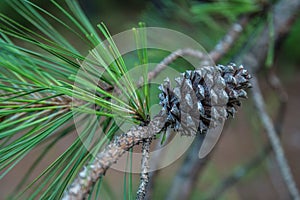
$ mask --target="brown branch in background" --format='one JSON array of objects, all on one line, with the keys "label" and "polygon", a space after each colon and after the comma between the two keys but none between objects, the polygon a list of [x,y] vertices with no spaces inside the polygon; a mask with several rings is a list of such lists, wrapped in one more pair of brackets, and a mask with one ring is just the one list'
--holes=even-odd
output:
[{"label": "brown branch in background", "polygon": [[[251,171],[261,165],[264,160],[269,156],[272,151],[272,147],[269,141],[257,155],[245,164],[232,172],[232,173],[223,178],[214,189],[212,189],[210,193],[206,199],[209,200],[219,199],[223,194],[226,191],[231,187],[232,187],[237,183]],[[269,84],[276,93],[280,102],[280,103],[275,122],[275,127],[277,135],[280,136],[282,131],[283,124],[286,111],[287,95],[286,91],[283,88],[280,80],[272,70],[268,75]]]},{"label": "brown branch in background", "polygon": [[[273,14],[274,28],[274,34],[275,46],[283,40],[289,32],[294,21],[299,13],[300,5],[300,0],[291,0],[287,1],[281,0],[276,3],[272,9]],[[263,65],[264,67],[265,60],[267,56],[269,45],[269,41],[270,34],[268,25],[266,26],[260,35],[255,40],[251,39],[252,40],[248,42],[251,44],[251,48],[245,55],[241,55],[239,59],[245,66],[247,68],[253,72],[257,72]]]},{"label": "brown branch in background", "polygon": [[265,109],[265,105],[263,99],[256,76],[251,81],[253,88],[252,87],[253,98],[256,107],[258,111],[259,116],[265,128],[274,152],[275,153],[275,157],[278,164],[284,180],[286,184],[290,194],[293,199],[298,200],[300,199],[299,193],[298,191],[287,161],[284,155],[284,152],[280,142],[280,140],[277,134],[276,133],[275,128],[270,118]]},{"label": "brown branch in background", "polygon": [[[300,1],[296,0],[287,1],[281,0],[275,5],[274,12],[274,35],[275,43],[280,42],[283,37],[288,33],[295,18],[298,13],[300,6]],[[251,50],[245,54],[240,56],[241,63],[247,68],[253,72],[258,71],[261,66],[263,66],[268,50],[269,32],[268,28],[265,29],[255,42],[251,41],[253,44]],[[169,194],[175,197],[183,193],[183,189],[177,184],[174,181],[169,193]],[[196,160],[190,160],[190,162],[184,165],[191,165],[190,168],[195,168],[198,163]],[[218,52],[214,50],[211,55],[215,55],[214,59],[218,59],[223,56],[225,53],[224,51],[221,56],[216,56],[219,54],[213,52]],[[176,174],[181,174],[181,171],[185,171],[185,166],[182,166]],[[181,196],[181,199],[187,199],[191,194],[185,192],[186,196]],[[192,187],[189,189],[190,193],[197,184],[188,184]],[[185,176],[190,178],[190,174],[195,173],[191,171]],[[186,181],[183,176],[180,182]],[[187,181],[193,182],[194,178]],[[178,180],[177,175],[174,180]],[[193,156],[197,157],[197,153]],[[200,168],[198,169],[202,170],[205,168]],[[225,48],[229,50],[231,48]],[[200,172],[196,173],[200,175]],[[233,40],[232,44],[235,42]],[[175,194],[170,194],[171,192]]]},{"label": "brown branch in background", "polygon": [[166,199],[168,200],[183,199],[188,199],[194,188],[194,183],[197,182],[199,176],[203,170],[210,159],[211,158],[208,156],[199,160],[198,153],[200,148],[205,137],[205,135],[200,135],[198,134],[195,139],[193,143],[187,152],[186,156],[182,165],[180,169],[177,173],[173,181],[172,187],[171,187],[170,191],[169,191]]},{"label": "brown branch in background", "polygon": [[275,92],[276,93],[280,103],[276,118],[274,123],[276,131],[280,134],[281,134],[283,125],[283,123],[286,111],[286,108],[288,100],[288,95],[283,86],[280,80],[273,70],[271,70],[269,74],[268,72],[268,76],[267,79],[270,86]]},{"label": "brown branch in background", "polygon": [[148,73],[148,80],[152,80],[153,79],[163,70],[170,64],[174,62],[177,59],[184,56],[190,56],[198,58],[201,60],[201,59],[205,59],[207,55],[204,53],[197,50],[192,49],[188,48],[184,48],[186,49],[179,49],[173,52],[168,56],[162,60],[159,64],[157,64],[154,70]]},{"label": "brown branch in background", "polygon": [[[6,101],[2,101],[0,104],[2,106],[17,106],[29,108],[38,108],[54,106],[71,107],[72,99],[73,98],[65,95],[63,95],[55,96],[42,101],[38,101],[40,99],[46,98],[42,96],[37,97],[33,95],[31,95],[35,98],[29,98],[32,100],[37,101],[37,102],[33,104],[32,103],[22,102]],[[77,105],[80,105],[81,102],[79,101],[74,103]],[[51,95],[50,93],[49,95]],[[5,110],[4,108],[3,110]]]},{"label": "brown branch in background", "polygon": [[139,188],[137,192],[137,196],[136,199],[138,200],[142,200],[144,199],[146,195],[147,187],[149,180],[149,172],[148,174],[149,168],[149,160],[150,156],[149,155],[151,140],[151,138],[144,140],[142,147],[142,153],[141,168],[140,183]]},{"label": "brown branch in background", "polygon": [[230,49],[234,44],[238,38],[249,21],[249,16],[247,15],[248,16],[243,16],[235,23],[232,26],[227,33],[219,42],[215,47],[208,55],[201,51],[188,48],[184,49],[179,49],[173,52],[168,56],[165,58],[158,64],[157,65],[153,71],[149,72],[148,76],[148,80],[152,80],[154,78],[163,70],[170,64],[180,57],[187,56],[191,56],[197,58],[202,61],[200,66],[211,65],[215,65],[209,61],[218,62]]}]

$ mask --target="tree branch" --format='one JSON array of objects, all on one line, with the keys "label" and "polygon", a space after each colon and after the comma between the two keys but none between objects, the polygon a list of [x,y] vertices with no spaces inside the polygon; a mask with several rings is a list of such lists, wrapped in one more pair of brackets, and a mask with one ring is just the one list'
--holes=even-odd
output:
[{"label": "tree branch", "polygon": [[150,156],[149,155],[151,140],[151,138],[145,140],[143,143],[142,150],[141,173],[140,178],[140,183],[139,188],[137,192],[137,196],[136,199],[138,200],[142,200],[145,198],[146,194],[147,187],[149,180],[149,172],[148,174],[149,168],[149,160]]},{"label": "tree branch", "polygon": [[257,80],[254,76],[251,82],[253,87],[252,89],[253,99],[259,115],[265,128],[275,154],[275,157],[277,161],[284,180],[288,188],[290,194],[293,199],[298,200],[300,199],[299,193],[296,186],[295,182],[291,173],[290,168],[284,155],[284,152],[279,139],[278,135],[277,135],[273,124],[265,109],[264,101]]},{"label": "tree branch", "polygon": [[128,150],[146,139],[150,139],[160,132],[164,126],[165,118],[164,114],[161,113],[154,118],[147,126],[143,126],[133,127],[130,131],[119,136],[114,139],[102,152],[98,153],[94,161],[86,166],[79,174],[77,177],[64,193],[63,200],[80,200],[86,198],[92,185],[98,180],[100,176],[104,175],[107,169],[114,163]]},{"label": "tree branch", "polygon": [[[275,45],[279,44],[285,37],[289,32],[293,23],[298,15],[300,7],[300,0],[291,0],[287,1],[281,0],[276,3],[274,7],[272,7],[274,26],[274,35]],[[269,46],[269,39],[270,35],[269,31],[270,31],[267,25],[262,32],[257,38],[256,40],[248,40],[251,45],[251,49],[244,55],[240,55],[238,59],[253,73],[257,72],[264,64],[267,54]]]}]

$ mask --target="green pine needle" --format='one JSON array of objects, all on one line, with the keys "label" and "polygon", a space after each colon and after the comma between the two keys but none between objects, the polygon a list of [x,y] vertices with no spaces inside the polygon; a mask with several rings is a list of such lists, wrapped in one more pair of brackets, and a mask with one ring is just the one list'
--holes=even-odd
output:
[{"label": "green pine needle", "polygon": [[[142,91],[138,90],[128,72],[129,68],[111,37],[107,27],[101,22],[97,31],[87,18],[76,1],[66,0],[67,9],[55,1],[51,1],[58,11],[54,14],[28,0],[7,0],[6,4],[32,26],[30,28],[3,14],[0,14],[0,130],[1,147],[0,152],[0,169],[4,172],[0,175],[0,179],[6,175],[26,156],[34,149],[43,145],[43,150],[38,156],[15,190],[13,198],[23,199],[27,198],[32,199],[36,198],[55,199],[62,196],[64,190],[76,176],[86,162],[92,160],[94,155],[111,139],[119,129],[113,118],[119,117],[129,122],[139,124],[144,120],[148,120],[149,106],[149,89],[147,80],[148,68],[144,70],[144,86]],[[69,147],[37,177],[28,185],[29,178],[37,166],[56,144],[63,138],[77,129],[72,122],[73,117],[83,118],[80,124],[82,131]],[[137,46],[146,47],[146,31],[135,33]],[[142,48],[137,51],[140,64],[147,65],[148,61],[147,49]],[[84,48],[78,49],[68,40],[67,33],[84,45]],[[132,178],[130,174],[128,181],[129,199],[133,199],[132,186]],[[120,90],[125,95],[125,99],[119,97],[118,91],[113,93],[104,87]],[[98,182],[93,189],[95,196],[99,196],[100,187],[102,183]],[[105,46],[98,33],[98,29],[108,42]],[[98,126],[99,122],[105,135],[99,133]],[[81,143],[90,144],[89,151]],[[83,76],[77,76],[80,68],[83,72]],[[84,56],[90,48],[90,57]],[[101,77],[99,73],[100,68],[103,73]],[[144,24],[139,25],[143,28]]]}]

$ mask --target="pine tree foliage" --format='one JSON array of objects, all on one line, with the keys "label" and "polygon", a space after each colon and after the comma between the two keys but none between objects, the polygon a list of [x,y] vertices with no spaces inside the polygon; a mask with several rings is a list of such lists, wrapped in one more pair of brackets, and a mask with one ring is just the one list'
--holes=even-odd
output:
[{"label": "pine tree foliage", "polygon": [[[52,1],[58,12],[65,19],[62,20],[46,10],[29,1],[16,0],[5,2],[15,9],[17,13],[31,24],[32,28],[26,27],[5,15],[0,14],[0,64],[1,68],[0,81],[0,125],[1,151],[0,168],[2,178],[32,150],[46,143],[46,147],[40,154],[29,171],[24,173],[21,184],[15,189],[22,188],[39,162],[60,140],[73,132],[76,128],[72,119],[74,115],[83,115],[96,114],[94,121],[82,121],[85,125],[83,133],[39,176],[24,190],[33,191],[28,198],[38,198],[54,199],[62,195],[65,188],[80,170],[86,161],[92,159],[92,154],[97,152],[118,129],[112,118],[117,115],[134,123],[139,123],[147,118],[147,108],[141,98],[141,94],[134,89],[129,77],[125,78],[126,82],[125,87],[119,87],[130,101],[125,103],[115,94],[109,92],[109,88],[113,88],[119,84],[119,79],[126,76],[127,68],[114,43],[110,38],[110,34],[104,24],[98,24],[98,31],[93,28],[76,1],[66,1],[68,10],[56,2]],[[102,50],[96,52],[93,60],[86,61],[85,55],[70,41],[61,33],[65,31],[69,37],[84,43],[87,49],[97,46]],[[93,82],[94,78],[82,78],[80,87],[73,84],[77,72],[84,60],[90,64],[88,70],[91,76],[100,79],[98,85]],[[103,64],[106,76],[98,77],[92,67],[99,63]],[[102,138],[96,130],[97,122],[102,122],[103,131],[108,136]],[[88,151],[81,141],[97,138]],[[103,34],[109,41],[109,46],[102,45],[99,32]],[[58,24],[64,29],[58,31],[50,21]],[[146,60],[147,53],[143,53],[141,59]],[[113,103],[109,99],[114,99],[118,104]],[[106,63],[112,59],[116,60],[112,63]],[[23,191],[18,197],[22,199]],[[94,110],[95,105],[98,109]]]}]

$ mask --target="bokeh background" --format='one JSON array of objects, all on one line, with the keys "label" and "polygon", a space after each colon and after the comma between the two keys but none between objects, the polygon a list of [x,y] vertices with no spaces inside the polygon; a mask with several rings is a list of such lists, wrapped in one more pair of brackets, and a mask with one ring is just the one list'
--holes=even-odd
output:
[{"label": "bokeh background", "polygon": [[[110,0],[79,0],[80,4],[94,26],[103,21],[107,25],[112,35],[137,26],[139,22],[145,22],[147,26],[156,26],[174,29],[193,37],[208,51],[212,49],[227,31],[235,19],[241,14],[263,8],[267,2],[262,0],[226,1],[200,0],[196,1],[182,0],[130,0],[126,1]],[[280,103],[276,91],[272,90],[267,80],[270,74],[277,74],[288,97],[286,109],[282,114],[283,125],[281,138],[284,149],[298,188],[300,188],[300,122],[300,69],[300,21],[298,17],[288,35],[280,46],[275,49],[275,57],[273,65],[268,67],[262,67],[259,73],[259,78],[268,111],[274,120],[277,116]],[[267,137],[256,112],[250,96],[250,100],[246,100],[234,119],[229,120],[215,149],[209,163],[199,177],[191,199],[205,199],[227,175],[244,166],[247,162],[260,153],[267,142]],[[221,199],[289,199],[287,190],[282,178],[273,154],[272,153],[260,163],[256,165],[235,184],[222,195]],[[36,153],[41,149],[36,149],[25,158],[8,174],[0,182],[0,199],[5,199],[20,180],[24,173],[31,165]],[[171,165],[161,170],[155,184],[153,199],[165,199],[174,177],[184,160],[185,155]],[[105,176],[103,188],[103,199],[123,199],[124,173],[109,170]],[[267,25],[266,13],[262,12],[245,30],[245,34],[237,42],[236,46],[244,45],[246,40],[250,43],[257,38],[251,36],[262,27]],[[32,177],[38,174],[62,152],[73,140],[77,135],[73,134],[59,142],[57,146],[39,165]],[[14,14],[14,10],[10,8],[4,3],[0,1],[0,12],[17,19],[21,23],[26,26],[32,26],[23,19]],[[234,47],[219,63],[226,64],[237,54],[238,50]],[[53,4],[40,0],[34,2],[51,11]],[[134,188],[137,188],[139,181],[139,174],[134,174]],[[230,2],[237,7],[226,7],[222,3]],[[75,46],[80,46],[80,41],[74,41],[69,38]],[[216,4],[217,8],[208,5],[216,2],[221,4]],[[89,50],[83,48],[82,52]]]}]

